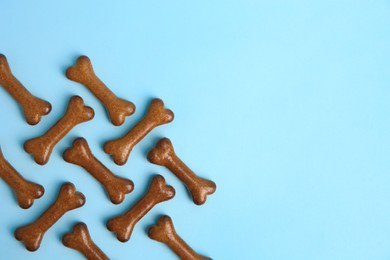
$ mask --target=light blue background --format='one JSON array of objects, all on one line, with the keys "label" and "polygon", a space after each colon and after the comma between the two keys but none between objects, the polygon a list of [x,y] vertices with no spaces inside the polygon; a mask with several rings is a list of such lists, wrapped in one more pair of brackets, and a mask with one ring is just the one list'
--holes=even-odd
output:
[{"label": "light blue background", "polygon": [[[284,0],[117,1],[73,1],[0,1],[0,52],[6,55],[14,73],[32,93],[51,102],[54,110],[35,127],[26,124],[18,106],[4,90],[0,88],[0,144],[7,159],[27,178],[45,186],[47,193],[28,210],[20,210],[11,191],[4,182],[0,182],[0,259],[82,259],[80,254],[63,246],[59,240],[78,220],[88,224],[92,238],[113,259],[175,259],[175,255],[165,246],[148,238],[145,231],[163,213],[173,218],[178,233],[197,251],[216,259],[307,260],[390,260],[390,119],[390,1],[336,0],[330,1]],[[32,221],[52,203],[62,181],[72,181],[87,197],[86,205],[67,214],[47,232],[38,251],[30,254],[13,236],[14,229]],[[118,175],[128,177],[134,181],[135,189],[120,206],[111,204],[98,182],[80,168],[64,162],[61,155],[76,136],[85,136],[96,156]],[[96,115],[93,121],[78,126],[57,145],[48,164],[41,167],[21,148],[25,140],[40,135],[62,116],[70,95],[80,94],[87,104],[94,108]],[[64,71],[82,53],[91,58],[97,75],[118,95],[134,102],[138,108],[121,128],[111,125],[101,104],[82,86],[66,79]],[[204,206],[194,206],[181,182],[164,168],[147,163],[145,155],[158,139],[164,136],[171,138],[178,154],[199,175],[214,180],[219,188]],[[105,141],[122,135],[141,118],[152,97],[160,97],[175,114],[174,123],[157,128],[134,149],[127,164],[122,167],[116,166],[101,148]],[[107,219],[126,210],[143,194],[151,177],[154,173],[161,173],[176,190],[176,196],[173,200],[160,204],[138,223],[129,242],[122,244],[104,227]]]}]

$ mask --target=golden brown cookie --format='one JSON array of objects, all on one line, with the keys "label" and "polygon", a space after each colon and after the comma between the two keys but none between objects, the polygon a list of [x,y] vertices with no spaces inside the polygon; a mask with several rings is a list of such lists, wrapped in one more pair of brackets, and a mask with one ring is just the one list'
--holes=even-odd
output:
[{"label": "golden brown cookie", "polygon": [[129,193],[134,189],[134,185],[132,181],[124,178],[119,177],[115,175],[93,155],[88,145],[87,141],[83,138],[77,138],[73,143],[72,147],[67,149],[63,154],[64,161],[75,164],[80,166],[90,173],[94,178],[100,182],[105,189],[112,203],[118,204],[124,201],[125,195]]},{"label": "golden brown cookie", "polygon": [[173,146],[171,142],[168,138],[163,138],[158,141],[156,145],[149,153],[147,159],[152,163],[163,166],[167,168],[179,178],[186,186],[192,197],[195,204],[200,205],[205,203],[208,195],[213,194],[216,190],[216,185],[213,181],[207,180],[197,176],[185,163],[179,159],[175,153]]},{"label": "golden brown cookie", "polygon": [[160,99],[153,99],[146,114],[142,120],[136,125],[127,133],[123,137],[110,141],[106,142],[104,146],[104,150],[107,154],[112,155],[114,162],[119,165],[124,165],[127,161],[131,151],[137,143],[141,141],[144,137],[156,127],[170,122],[174,119],[174,115],[172,111],[164,108],[164,102]]},{"label": "golden brown cookie", "polygon": [[31,139],[25,142],[24,146],[24,150],[28,153],[32,154],[36,163],[43,165],[47,163],[54,147],[61,139],[77,125],[84,122],[91,120],[94,116],[94,110],[89,107],[84,105],[84,102],[82,98],[78,96],[73,96],[70,100],[66,111],[62,118],[58,121],[43,135],[39,137]]},{"label": "golden brown cookie", "polygon": [[148,235],[151,239],[161,242],[167,245],[180,259],[185,260],[211,260],[211,258],[205,257],[198,254],[176,233],[172,220],[169,216],[161,216],[158,220],[156,225],[149,228]]},{"label": "golden brown cookie", "polygon": [[113,125],[118,126],[123,124],[126,117],[132,115],[135,111],[135,105],[128,101],[118,97],[95,75],[90,59],[86,56],[80,56],[77,60],[75,65],[67,69],[66,74],[67,78],[71,80],[82,84],[90,90],[100,101],[105,107]]},{"label": "golden brown cookie", "polygon": [[22,109],[26,120],[28,124],[33,125],[38,124],[42,116],[49,114],[51,110],[51,104],[48,102],[32,95],[12,73],[6,58],[3,54],[0,54],[0,85],[18,102]]},{"label": "golden brown cookie", "polygon": [[134,227],[138,221],[150,211],[153,207],[159,203],[169,200],[175,196],[175,189],[171,186],[167,186],[164,178],[160,175],[155,175],[150,185],[148,190],[141,199],[137,202],[126,212],[118,216],[111,219],[107,222],[107,227],[111,232],[116,233],[117,239],[122,242],[125,242],[129,240]]},{"label": "golden brown cookie", "polygon": [[47,230],[52,226],[67,212],[80,207],[84,205],[86,200],[83,194],[79,192],[76,192],[75,186],[71,183],[64,183],[61,187],[57,198],[55,202],[37,219],[32,223],[21,227],[16,229],[14,234],[16,239],[20,241],[24,242],[26,249],[30,251],[36,251],[40,246],[43,237]]},{"label": "golden brown cookie", "polygon": [[78,223],[73,227],[73,231],[64,235],[62,241],[65,246],[73,249],[79,252],[85,256],[89,260],[107,260],[109,259],[104,253],[93,241],[89,233],[87,225],[84,223]]},{"label": "golden brown cookie", "polygon": [[0,147],[0,176],[13,190],[16,196],[18,203],[21,208],[26,209],[31,207],[35,199],[42,197],[44,193],[44,189],[41,185],[28,181],[22,177],[4,157]]}]

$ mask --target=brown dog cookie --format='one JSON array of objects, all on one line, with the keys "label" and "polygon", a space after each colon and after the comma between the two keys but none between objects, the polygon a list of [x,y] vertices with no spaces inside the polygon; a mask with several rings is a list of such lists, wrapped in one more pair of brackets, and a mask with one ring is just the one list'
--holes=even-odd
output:
[{"label": "brown dog cookie", "polygon": [[109,259],[99,247],[95,244],[91,238],[87,225],[84,223],[78,223],[73,227],[73,231],[64,235],[62,239],[63,244],[67,247],[71,248],[79,252],[85,256],[89,260],[107,260]]},{"label": "brown dog cookie", "polygon": [[149,153],[147,158],[150,162],[155,164],[164,166],[177,176],[186,186],[192,197],[195,204],[200,205],[205,203],[208,195],[213,194],[216,190],[216,185],[213,181],[207,180],[197,176],[187,165],[185,165],[175,153],[173,146],[171,142],[168,138],[163,138],[158,141],[156,145]]},{"label": "brown dog cookie", "polygon": [[140,219],[148,213],[153,207],[159,203],[169,200],[175,196],[175,191],[173,187],[166,185],[165,180],[161,175],[155,175],[153,178],[148,190],[141,199],[137,202],[126,212],[118,216],[111,219],[107,222],[107,228],[112,232],[116,233],[117,239],[122,242],[125,242],[129,240],[134,227]]},{"label": "brown dog cookie", "polygon": [[176,233],[172,220],[169,216],[161,216],[158,220],[156,225],[149,228],[148,235],[151,239],[161,242],[167,245],[180,259],[185,260],[211,260],[211,258],[205,257],[198,254]]},{"label": "brown dog cookie", "polygon": [[142,120],[130,130],[123,137],[110,141],[106,142],[104,146],[104,151],[108,154],[112,155],[114,162],[119,165],[124,165],[127,161],[130,154],[135,145],[139,142],[150,132],[156,127],[170,122],[174,119],[174,115],[172,111],[164,108],[164,102],[160,99],[153,99],[146,114]]},{"label": "brown dog cookie", "polygon": [[22,109],[26,120],[28,124],[33,125],[38,124],[42,116],[49,114],[51,110],[51,104],[48,102],[32,95],[12,73],[6,58],[3,54],[0,54],[0,85],[18,102]]},{"label": "brown dog cookie", "polygon": [[129,193],[134,189],[134,185],[132,181],[124,178],[119,177],[115,175],[93,155],[88,145],[87,141],[83,138],[77,138],[73,143],[72,147],[67,149],[63,154],[64,161],[78,165],[85,169],[87,171],[96,179],[100,182],[107,192],[112,203],[118,204],[124,201],[125,195]]},{"label": "brown dog cookie", "polygon": [[80,56],[77,60],[75,65],[68,68],[66,72],[67,78],[71,80],[82,84],[90,90],[100,101],[104,105],[113,125],[118,126],[123,124],[126,117],[132,115],[135,111],[135,105],[128,101],[120,98],[115,95],[95,74],[90,60],[87,56]]},{"label": "brown dog cookie", "polygon": [[55,202],[34,222],[16,229],[14,234],[16,239],[20,241],[24,242],[26,249],[30,251],[36,251],[40,246],[43,237],[47,230],[53,225],[67,212],[80,207],[84,205],[86,200],[84,195],[80,192],[76,192],[75,186],[71,183],[64,183],[61,187],[57,198]]},{"label": "brown dog cookie", "polygon": [[0,147],[0,176],[13,190],[16,196],[18,203],[21,208],[26,209],[31,207],[35,199],[42,197],[44,193],[44,189],[41,185],[28,181],[22,177],[4,157]]},{"label": "brown dog cookie", "polygon": [[84,102],[82,98],[78,96],[73,96],[70,100],[67,108],[65,113],[62,118],[58,121],[43,135],[39,137],[31,139],[25,142],[24,146],[24,150],[28,153],[32,154],[36,163],[43,165],[47,163],[54,147],[61,139],[77,125],[84,122],[91,120],[94,116],[94,110],[89,107],[84,105]]}]

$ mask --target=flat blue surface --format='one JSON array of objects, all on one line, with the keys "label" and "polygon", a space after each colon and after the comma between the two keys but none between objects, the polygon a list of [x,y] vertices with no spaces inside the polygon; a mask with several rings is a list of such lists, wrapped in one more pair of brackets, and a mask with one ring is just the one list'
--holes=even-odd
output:
[{"label": "flat blue surface", "polygon": [[[79,253],[63,246],[60,239],[78,221],[84,221],[89,227],[92,238],[111,259],[175,259],[175,255],[164,245],[148,238],[145,231],[163,213],[171,216],[178,232],[195,250],[214,259],[305,260],[390,260],[390,248],[390,5],[390,0],[365,1],[357,0],[312,1],[307,0],[164,1],[0,1],[0,52],[5,54],[15,75],[34,94],[51,102],[54,110],[36,126],[27,126],[18,106],[4,90],[0,88],[0,143],[6,158],[28,179],[44,185],[47,193],[28,210],[20,210],[11,191],[4,182],[0,181],[0,259],[83,259]],[[103,107],[83,86],[65,79],[64,72],[81,53],[91,58],[97,75],[118,95],[135,103],[138,111],[120,127],[115,127],[109,122]],[[48,164],[42,167],[36,164],[22,147],[25,140],[40,135],[62,116],[70,95],[79,94],[96,112],[93,121],[77,126],[55,148]],[[63,180],[70,181],[87,197],[86,205],[67,214],[47,232],[38,251],[30,254],[13,236],[15,228],[31,222],[52,203]],[[77,136],[86,137],[94,154],[115,173],[133,180],[136,188],[120,206],[111,204],[100,185],[81,168],[64,162],[61,155]],[[171,139],[179,156],[199,175],[217,182],[217,192],[202,206],[194,206],[181,182],[166,169],[146,162],[146,154],[158,139],[164,135]],[[175,122],[156,129],[134,148],[127,165],[117,167],[102,149],[103,143],[126,132],[141,118],[153,96],[161,98],[175,113]],[[138,223],[129,242],[122,244],[104,227],[107,219],[125,211],[143,194],[154,173],[162,174],[176,190],[176,198],[158,205]]]}]

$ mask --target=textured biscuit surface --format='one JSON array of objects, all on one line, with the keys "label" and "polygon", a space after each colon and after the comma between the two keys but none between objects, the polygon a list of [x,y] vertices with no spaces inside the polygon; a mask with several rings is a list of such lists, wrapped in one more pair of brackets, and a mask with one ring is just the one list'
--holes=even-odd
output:
[{"label": "textured biscuit surface", "polygon": [[113,125],[118,126],[124,123],[126,117],[132,115],[135,111],[135,106],[133,103],[118,97],[96,76],[91,63],[90,59],[86,56],[80,56],[77,60],[75,65],[70,67],[66,70],[66,74],[67,78],[71,80],[82,84],[90,90],[100,101],[105,107],[108,114]]},{"label": "textured biscuit surface", "polygon": [[208,195],[213,194],[216,190],[216,184],[212,181],[202,178],[198,176],[182,161],[178,157],[175,153],[172,143],[168,138],[163,138],[158,141],[156,145],[149,153],[147,157],[150,162],[159,165],[164,166],[177,176],[186,186],[191,195],[193,200],[196,205],[201,205],[205,203]]},{"label": "textured biscuit surface", "polygon": [[6,58],[4,54],[0,54],[0,84],[18,103],[21,107],[23,111],[26,120],[28,124],[33,125],[37,125],[40,121],[42,116],[49,114],[51,110],[51,104],[46,101],[36,97],[29,92],[17,78],[13,75]]},{"label": "textured biscuit surface", "polygon": [[148,236],[152,239],[163,243],[167,245],[172,251],[176,253],[179,258],[183,260],[211,260],[211,258],[206,257],[202,256],[197,253],[177,234],[172,221],[171,217],[164,215],[166,216],[161,216],[158,220],[156,224],[149,228],[148,232]]},{"label": "textured biscuit surface", "polygon": [[91,120],[94,116],[94,110],[89,107],[84,105],[84,102],[82,98],[78,96],[72,96],[69,102],[65,113],[62,118],[57,121],[45,134],[39,137],[35,138],[29,140],[24,143],[24,150],[28,153],[32,154],[36,163],[43,165],[47,163],[51,155],[53,149],[57,143],[77,125],[84,122]]},{"label": "textured biscuit surface", "polygon": [[117,239],[122,242],[125,242],[129,240],[134,227],[138,221],[150,211],[153,207],[159,203],[172,199],[175,195],[175,191],[172,186],[166,185],[165,180],[161,175],[155,175],[151,182],[148,190],[141,199],[134,204],[128,211],[118,216],[111,219],[107,223],[107,229],[115,233],[116,233]]},{"label": "textured biscuit surface", "polygon": [[30,208],[33,204],[34,200],[39,198],[43,196],[44,192],[44,187],[40,185],[26,180],[20,173],[16,171],[12,165],[4,158],[1,148],[0,149],[0,176],[13,190],[16,196],[19,206],[24,209]]},{"label": "textured biscuit surface", "polygon": [[125,195],[129,193],[134,189],[134,185],[132,181],[115,175],[93,155],[86,140],[83,138],[77,138],[73,143],[72,147],[67,149],[63,154],[63,157],[65,161],[69,162],[80,166],[90,173],[94,178],[100,182],[105,189],[112,203],[118,204],[124,201]]},{"label": "textured biscuit surface", "polygon": [[73,228],[72,232],[65,234],[62,239],[63,244],[68,247],[80,252],[82,254],[89,260],[107,260],[109,259],[105,253],[95,244],[91,238],[87,225],[84,223],[77,223]]},{"label": "textured biscuit surface", "polygon": [[85,196],[81,193],[76,191],[75,186],[71,183],[64,183],[61,187],[56,200],[41,216],[32,223],[18,228],[16,229],[14,234],[16,239],[20,241],[24,242],[26,249],[30,251],[36,251],[40,246],[43,237],[47,230],[52,226],[67,212],[77,208],[82,207],[85,203]]}]

